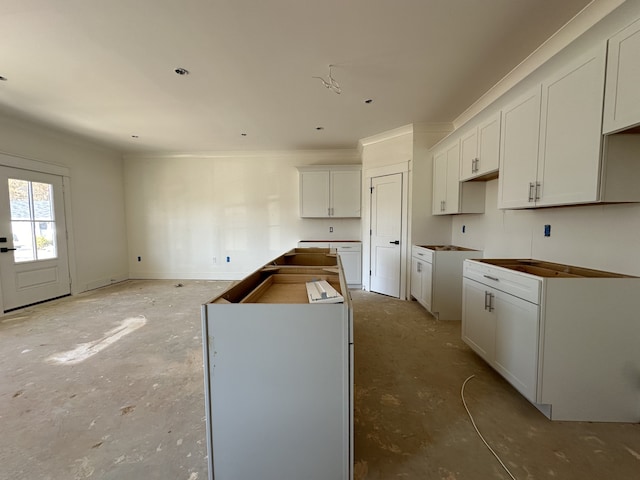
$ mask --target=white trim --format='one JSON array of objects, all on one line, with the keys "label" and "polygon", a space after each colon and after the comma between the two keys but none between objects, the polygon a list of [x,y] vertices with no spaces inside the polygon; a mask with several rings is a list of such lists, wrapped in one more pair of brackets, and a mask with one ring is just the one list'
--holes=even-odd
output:
[{"label": "white trim", "polygon": [[508,73],[453,121],[454,126],[456,130],[482,111],[491,104],[579,37],[618,7],[623,4],[626,0],[593,0],[521,62]]},{"label": "white trim", "polygon": [[359,161],[359,153],[357,149],[331,149],[329,150],[298,150],[276,151],[272,150],[256,151],[205,151],[201,152],[137,153],[131,153],[123,155],[124,160],[137,159],[209,158],[211,159],[222,158],[229,158],[284,159],[297,158],[302,160],[343,161],[347,160],[352,161]]},{"label": "white trim", "polygon": [[362,284],[364,290],[370,291],[371,247],[370,237],[371,221],[371,201],[370,190],[372,178],[396,174],[402,174],[402,211],[401,244],[400,285],[399,299],[407,299],[407,259],[410,252],[409,221],[409,193],[411,181],[411,159],[391,165],[366,169],[363,176],[363,192],[367,195],[366,202],[363,198],[362,237],[362,265],[363,269]]},{"label": "white trim", "polygon": [[395,164],[372,168],[364,170],[365,178],[370,178],[400,173],[408,172],[410,168],[410,160],[406,160],[408,161],[400,162]]},{"label": "white trim", "polygon": [[24,157],[22,157],[12,154],[0,152],[0,165],[20,169],[66,177],[70,177],[70,172],[69,168],[60,165],[34,160]]},{"label": "white trim", "polygon": [[390,130],[368,137],[359,140],[359,150],[363,147],[378,143],[398,137],[413,133],[413,124],[409,124]]}]

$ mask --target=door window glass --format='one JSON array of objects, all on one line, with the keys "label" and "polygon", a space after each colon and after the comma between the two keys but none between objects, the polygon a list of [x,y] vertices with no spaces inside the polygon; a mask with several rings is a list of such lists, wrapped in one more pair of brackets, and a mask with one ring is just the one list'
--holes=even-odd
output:
[{"label": "door window glass", "polygon": [[11,218],[14,252],[15,263],[49,259],[57,257],[56,235],[53,199],[53,188],[51,184],[14,179],[8,179],[9,187]]}]

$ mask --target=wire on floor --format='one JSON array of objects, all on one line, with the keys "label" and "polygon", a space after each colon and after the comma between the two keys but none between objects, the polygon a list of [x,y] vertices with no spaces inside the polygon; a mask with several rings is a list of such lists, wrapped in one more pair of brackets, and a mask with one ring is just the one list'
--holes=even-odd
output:
[{"label": "wire on floor", "polygon": [[491,452],[498,461],[503,468],[513,480],[517,480],[514,476],[509,470],[497,454],[491,447],[487,442],[479,430],[467,405],[464,396],[464,392],[466,384],[473,378],[476,376],[471,374],[463,383],[461,389],[461,396],[462,402],[472,424],[476,432],[482,441],[485,445]]}]

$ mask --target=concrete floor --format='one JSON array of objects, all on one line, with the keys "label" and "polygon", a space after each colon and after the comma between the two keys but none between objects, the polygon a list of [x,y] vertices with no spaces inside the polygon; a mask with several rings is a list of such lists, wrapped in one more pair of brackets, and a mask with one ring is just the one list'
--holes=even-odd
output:
[{"label": "concrete floor", "polygon": [[[76,296],[51,302],[0,317],[0,480],[39,479],[169,479],[200,480],[207,479],[200,315],[200,305],[224,289],[226,282],[182,281],[182,288],[170,281],[131,281]],[[508,479],[507,475],[475,434],[460,400],[460,387],[469,374],[477,376],[466,385],[465,397],[481,431],[517,479],[640,479],[640,424],[603,424],[548,421],[460,341],[460,322],[437,322],[415,302],[404,302],[365,292],[353,292],[355,319],[355,480],[386,479]]]}]

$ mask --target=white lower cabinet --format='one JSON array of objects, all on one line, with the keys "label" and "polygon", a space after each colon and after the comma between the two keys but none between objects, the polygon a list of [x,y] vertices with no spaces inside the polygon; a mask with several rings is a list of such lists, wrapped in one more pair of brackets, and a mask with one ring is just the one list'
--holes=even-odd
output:
[{"label": "white lower cabinet", "polygon": [[362,285],[362,245],[360,241],[321,241],[302,241],[298,242],[298,247],[303,248],[331,248],[335,249],[341,259],[347,283],[349,288],[360,288]]},{"label": "white lower cabinet", "polygon": [[640,422],[640,390],[635,372],[640,372],[640,323],[636,314],[640,309],[640,278],[533,260],[487,260],[465,260],[463,272],[462,338],[469,346],[550,419],[575,421]]},{"label": "white lower cabinet", "polygon": [[463,260],[467,258],[482,258],[482,251],[447,245],[443,246],[425,246],[413,245],[412,250],[411,295],[436,318],[440,320],[461,320],[461,301],[462,295],[461,286]]},{"label": "white lower cabinet", "polygon": [[536,391],[538,354],[539,306],[476,281],[465,278],[463,282],[464,300],[463,327],[462,334],[465,341],[500,373],[521,393],[532,402],[536,402]]}]

